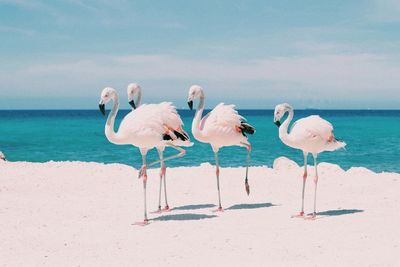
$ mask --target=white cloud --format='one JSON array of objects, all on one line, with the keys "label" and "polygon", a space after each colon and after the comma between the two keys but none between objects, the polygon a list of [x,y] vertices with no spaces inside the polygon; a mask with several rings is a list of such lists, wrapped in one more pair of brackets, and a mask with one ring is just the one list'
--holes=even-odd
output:
[{"label": "white cloud", "polygon": [[[161,97],[165,96],[177,98],[181,96],[183,85],[188,86],[192,83],[200,83],[210,88],[209,95],[214,96],[226,94],[233,98],[243,97],[247,99],[256,98],[265,99],[272,98],[271,93],[262,93],[267,91],[279,94],[282,99],[305,99],[323,104],[334,99],[339,102],[342,97],[358,101],[365,99],[379,100],[399,98],[400,66],[395,58],[383,55],[365,54],[342,55],[338,54],[295,57],[278,57],[235,63],[224,61],[206,61],[185,59],[168,55],[141,55],[111,56],[31,64],[7,73],[0,74],[0,83],[8,85],[9,91],[4,88],[0,90],[0,95],[20,95],[26,97],[43,93],[47,96],[85,97],[97,95],[99,89],[105,86],[115,86],[119,88],[124,88],[128,82],[137,81],[155,85],[168,91],[159,92],[154,88],[146,92]],[[175,85],[180,83],[179,90]]]}]

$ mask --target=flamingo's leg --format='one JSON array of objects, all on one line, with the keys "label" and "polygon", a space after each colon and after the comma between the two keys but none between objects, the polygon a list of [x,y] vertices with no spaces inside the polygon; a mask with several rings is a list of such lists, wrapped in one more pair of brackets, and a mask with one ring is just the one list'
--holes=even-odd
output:
[{"label": "flamingo's leg", "polygon": [[164,188],[165,204],[164,211],[170,211],[169,204],[168,206],[167,193],[166,176],[166,165],[164,164],[162,168],[164,180]]},{"label": "flamingo's leg", "polygon": [[[166,166],[164,162],[163,154],[163,150],[158,150],[160,159],[161,160],[160,165],[161,165],[160,174],[160,182],[159,201],[159,212],[164,211],[169,211],[169,207],[167,198],[166,179]],[[161,210],[161,196],[162,184],[162,180],[164,180],[164,189],[165,201],[166,205],[164,209],[165,210]]]},{"label": "flamingo's leg", "polygon": [[154,161],[147,165],[149,167],[153,166],[161,162],[161,161],[166,162],[166,161],[181,157],[183,157],[186,153],[186,151],[180,147],[176,146],[171,143],[167,143],[168,146],[175,149],[180,152],[178,154],[167,157],[159,160]]},{"label": "flamingo's leg", "polygon": [[[158,210],[154,213],[160,213],[162,211],[161,208],[161,200],[162,184],[162,177],[163,179],[162,170],[162,166],[163,166],[161,162],[160,178],[159,191],[159,201]],[[159,154],[160,158],[161,159],[163,155],[163,151],[161,149],[157,149]]]},{"label": "flamingo's leg", "polygon": [[314,182],[315,186],[314,197],[314,210],[311,216],[310,216],[306,219],[310,219],[312,220],[316,219],[316,207],[317,191],[317,187],[319,176],[318,178],[317,161],[317,155],[315,154],[313,154],[314,160],[315,175]]},{"label": "flamingo's leg", "polygon": [[248,181],[248,173],[250,162],[251,145],[247,143],[241,143],[246,146],[248,154],[247,155],[246,173],[245,180],[245,189],[248,196],[250,193],[250,187]]},{"label": "flamingo's leg", "polygon": [[302,196],[302,203],[301,212],[298,214],[291,217],[293,218],[304,218],[304,204],[305,188],[307,177],[308,176],[307,169],[307,161],[308,153],[304,152],[304,170],[303,179]]},{"label": "flamingo's leg", "polygon": [[139,173],[140,177],[143,178],[144,197],[144,220],[143,224],[145,225],[149,222],[147,214],[147,205],[146,196],[147,178],[147,170],[146,159],[147,151],[141,151],[142,155],[142,165],[141,169]]},{"label": "flamingo's leg", "polygon": [[219,168],[218,155],[218,151],[214,152],[215,156],[216,166],[216,171],[217,185],[218,195],[219,205],[217,210],[214,211],[218,212],[222,212],[223,210],[221,203],[220,189],[219,176],[220,172]]}]

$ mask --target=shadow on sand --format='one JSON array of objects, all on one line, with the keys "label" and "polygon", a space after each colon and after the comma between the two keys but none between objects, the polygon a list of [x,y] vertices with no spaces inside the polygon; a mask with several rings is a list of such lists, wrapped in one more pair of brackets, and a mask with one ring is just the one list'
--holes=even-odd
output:
[{"label": "shadow on sand", "polygon": [[191,221],[196,220],[209,219],[217,217],[216,215],[195,214],[188,213],[190,214],[182,214],[170,215],[166,215],[155,218],[154,217],[154,221]]},{"label": "shadow on sand", "polygon": [[199,204],[197,205],[189,205],[177,207],[176,207],[171,210],[197,210],[199,209],[212,208],[216,206],[213,204]]},{"label": "shadow on sand", "polygon": [[249,209],[253,209],[266,208],[275,206],[274,204],[270,203],[258,203],[254,204],[238,204],[230,207],[225,210],[232,210]]},{"label": "shadow on sand", "polygon": [[331,210],[322,212],[318,212],[317,215],[324,216],[338,216],[351,214],[364,212],[364,210],[354,209],[339,209],[337,210]]}]

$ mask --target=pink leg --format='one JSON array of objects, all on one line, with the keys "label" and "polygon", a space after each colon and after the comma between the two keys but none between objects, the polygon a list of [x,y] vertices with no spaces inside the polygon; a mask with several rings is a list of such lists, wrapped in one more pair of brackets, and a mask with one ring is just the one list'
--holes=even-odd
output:
[{"label": "pink leg", "polygon": [[214,210],[214,212],[223,212],[223,209],[221,203],[220,189],[219,178],[220,173],[218,159],[218,152],[215,152],[216,168],[217,185],[218,193],[219,204],[218,209]]},{"label": "pink leg", "polygon": [[146,196],[147,178],[147,166],[145,165],[143,165],[139,173],[141,178],[143,178],[144,196],[144,218],[143,222],[136,222],[132,225],[142,226],[145,226],[149,224],[149,221],[147,215],[147,211]]},{"label": "pink leg", "polygon": [[[163,154],[164,150],[160,148],[157,148],[158,151],[160,159],[159,161],[161,166],[160,171],[160,175],[159,173],[160,178],[159,197],[159,201],[158,210],[155,212],[153,213],[161,213],[165,211],[170,211],[168,204],[167,198],[166,179],[166,168],[164,156]],[[161,203],[162,185],[163,181],[161,180],[164,180],[164,187],[165,201],[166,205],[164,209],[161,208]]]},{"label": "pink leg", "polygon": [[168,203],[167,197],[166,180],[166,166],[164,163],[161,169],[161,174],[159,175],[162,175],[164,182],[164,188],[165,204],[166,202],[164,209],[162,209],[162,212],[169,212],[170,210]]},{"label": "pink leg", "polygon": [[[158,213],[156,214],[162,213],[163,210],[161,208],[161,199],[162,185],[162,181],[164,177],[166,168],[162,161],[161,163],[161,167],[159,176],[160,178],[159,195],[159,203],[157,211],[151,213]],[[163,152],[159,151],[160,155],[160,158],[162,158],[162,153]]]},{"label": "pink leg", "polygon": [[250,163],[250,157],[251,149],[251,145],[247,145],[246,147],[247,147],[248,156],[247,157],[246,173],[245,180],[245,189],[248,196],[250,193],[250,187],[248,181],[248,171]]},{"label": "pink leg", "polygon": [[147,215],[147,203],[146,198],[147,180],[148,176],[147,175],[147,170],[146,157],[147,151],[141,151],[142,155],[143,164],[139,172],[139,178],[141,178],[143,179],[144,197],[144,219],[143,223],[135,223],[135,225],[141,225],[143,226],[149,224],[149,221]]},{"label": "pink leg", "polygon": [[318,178],[317,163],[317,155],[313,155],[314,157],[314,161],[315,175],[314,182],[315,186],[314,197],[314,210],[312,214],[305,219],[311,220],[315,220],[316,218],[316,205],[317,187],[318,182],[319,176]]},{"label": "pink leg", "polygon": [[307,169],[307,158],[308,154],[304,153],[304,170],[303,179],[302,196],[302,205],[300,213],[292,216],[292,218],[304,218],[304,203],[305,187],[308,174]]}]

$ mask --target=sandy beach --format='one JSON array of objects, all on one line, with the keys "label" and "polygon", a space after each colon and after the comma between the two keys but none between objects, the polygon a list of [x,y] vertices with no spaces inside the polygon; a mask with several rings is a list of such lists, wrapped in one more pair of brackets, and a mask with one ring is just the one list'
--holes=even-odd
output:
[{"label": "sandy beach", "polygon": [[[250,172],[251,196],[246,196],[243,182],[244,168],[221,168],[222,201],[225,213],[213,213],[217,199],[213,166],[207,163],[197,167],[170,168],[167,174],[170,205],[174,210],[163,214],[150,214],[151,224],[143,228],[132,224],[142,220],[143,206],[142,180],[137,179],[137,170],[127,165],[72,162],[31,163],[27,162],[0,162],[0,266],[202,266],[206,265],[259,266],[399,266],[400,236],[399,220],[400,200],[400,173],[374,173],[364,168],[354,168],[344,171],[339,166],[326,163],[319,164],[320,178],[318,197],[318,219],[314,221],[289,218],[299,211],[300,205],[302,168],[284,157],[275,161],[273,168],[251,167]],[[149,210],[156,210],[158,203],[158,169],[151,169],[149,173],[148,192]],[[306,212],[312,212],[313,184],[311,175],[306,188]]]}]

